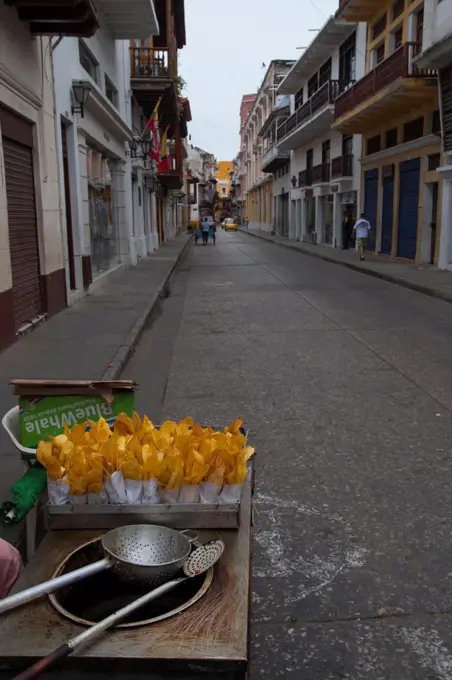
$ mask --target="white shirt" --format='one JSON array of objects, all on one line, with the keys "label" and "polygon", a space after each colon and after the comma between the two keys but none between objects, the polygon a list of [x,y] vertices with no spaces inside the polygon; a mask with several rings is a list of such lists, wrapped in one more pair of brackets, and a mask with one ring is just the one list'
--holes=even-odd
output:
[{"label": "white shirt", "polygon": [[365,219],[361,218],[355,223],[354,228],[356,230],[356,234],[358,238],[367,238],[369,233],[371,229],[370,223]]}]

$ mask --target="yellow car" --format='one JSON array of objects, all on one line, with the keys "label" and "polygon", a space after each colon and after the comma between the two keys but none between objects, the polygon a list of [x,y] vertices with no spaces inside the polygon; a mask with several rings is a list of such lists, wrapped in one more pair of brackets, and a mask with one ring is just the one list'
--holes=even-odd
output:
[{"label": "yellow car", "polygon": [[238,229],[238,225],[236,221],[232,218],[227,218],[223,221],[222,226],[225,231],[237,231]]}]

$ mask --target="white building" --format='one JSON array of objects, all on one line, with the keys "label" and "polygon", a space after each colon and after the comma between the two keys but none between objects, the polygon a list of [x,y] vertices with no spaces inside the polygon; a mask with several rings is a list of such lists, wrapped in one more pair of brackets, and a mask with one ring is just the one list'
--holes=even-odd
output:
[{"label": "white building", "polygon": [[[342,135],[331,130],[334,114],[334,103],[336,96],[365,74],[366,24],[351,24],[332,17],[327,21],[313,41],[294,65],[278,88],[278,95],[291,95],[291,115],[277,125],[276,144],[273,154],[279,158],[291,151],[290,184],[290,207],[284,206],[285,211],[289,213],[289,236],[295,239],[327,244],[337,247],[342,246],[342,224],[345,211],[356,215],[359,206],[361,137],[357,135]],[[279,189],[275,186],[275,197]]]},{"label": "white building", "polygon": [[444,164],[436,169],[443,185],[439,193],[442,198],[437,213],[441,221],[440,228],[440,238],[438,264],[439,268],[452,270],[452,2],[448,0],[425,0],[423,16],[424,21],[422,53],[416,61],[416,66],[423,69],[438,69],[439,75],[439,85],[442,143],[444,155]]},{"label": "white building", "polygon": [[52,54],[56,42],[45,36],[74,34],[90,36],[97,28],[96,12],[89,0],[80,0],[77,13],[64,6],[55,7],[51,22],[48,21],[49,9],[44,3],[24,3],[20,0],[14,0],[8,5],[0,2],[0,299],[0,349],[11,344],[21,332],[32,326],[39,320],[56,313],[66,306],[66,294],[59,182],[59,167],[56,148],[56,125],[52,62]]},{"label": "white building", "polygon": [[150,200],[145,200],[145,189],[142,165],[127,158],[128,143],[140,125],[140,112],[131,110],[129,38],[146,38],[159,30],[152,0],[140,0],[130,5],[126,21],[120,4],[105,2],[98,13],[99,29],[92,38],[63,38],[54,53],[54,66],[57,120],[57,132],[61,185],[61,201],[66,231],[64,240],[66,275],[69,302],[79,298],[103,274],[121,264],[136,264],[138,259],[155,248],[151,232]]}]

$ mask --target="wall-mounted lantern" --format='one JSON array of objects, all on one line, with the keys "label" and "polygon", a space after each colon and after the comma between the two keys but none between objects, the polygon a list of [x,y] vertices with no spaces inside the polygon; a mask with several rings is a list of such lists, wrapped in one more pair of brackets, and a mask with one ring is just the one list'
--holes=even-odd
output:
[{"label": "wall-mounted lantern", "polygon": [[90,86],[82,81],[72,84],[72,94],[74,103],[71,108],[72,115],[79,112],[82,119],[84,116],[84,107],[89,97],[91,90]]}]

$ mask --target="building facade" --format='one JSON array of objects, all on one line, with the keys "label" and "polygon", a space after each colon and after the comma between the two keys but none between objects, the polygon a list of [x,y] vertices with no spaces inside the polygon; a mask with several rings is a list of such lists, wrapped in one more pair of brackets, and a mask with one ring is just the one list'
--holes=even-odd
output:
[{"label": "building facade", "polygon": [[58,7],[49,23],[49,8],[45,2],[25,3],[18,0],[7,4],[0,2],[0,178],[0,349],[10,345],[21,333],[34,326],[38,321],[54,314],[66,306],[66,291],[60,196],[59,191],[59,169],[56,139],[56,120],[53,80],[52,54],[57,44],[48,37],[52,35],[73,35],[89,37],[97,30],[97,16],[90,2],[82,0],[78,12],[70,12],[68,7]]},{"label": "building facade", "polygon": [[372,248],[376,252],[421,263],[437,263],[439,256],[442,192],[442,187],[437,169],[441,164],[440,119],[438,99],[438,84],[436,71],[419,67],[416,60],[422,50],[425,33],[425,16],[424,0],[384,0],[379,3],[362,0],[340,0],[339,16],[347,22],[365,21],[367,25],[366,56],[366,74],[336,99],[333,129],[344,135],[362,134],[363,138],[361,185],[361,207],[377,232]]},{"label": "building facade", "polygon": [[359,202],[361,141],[360,135],[343,134],[332,129],[335,99],[350,88],[355,80],[361,78],[365,71],[364,51],[366,42],[366,24],[349,23],[339,18],[330,17],[278,88],[278,95],[290,96],[290,116],[287,103],[282,101],[279,110],[273,111],[274,123],[269,132],[272,144],[265,159],[270,159],[263,169],[272,169],[279,163],[283,169],[287,167],[287,155],[291,156],[289,175],[286,180],[281,202],[283,234],[295,239],[339,247],[343,245],[342,228],[344,214],[356,216]]},{"label": "building facade", "polygon": [[239,216],[242,222],[246,219],[246,185],[247,175],[246,171],[248,158],[247,156],[246,131],[246,125],[248,117],[256,99],[257,94],[248,94],[242,96],[240,108],[240,149],[238,155],[238,178],[237,197],[239,208]]},{"label": "building facade", "polygon": [[452,3],[442,0],[425,0],[425,20],[422,52],[416,61],[416,65],[422,69],[437,69],[439,78],[440,109],[443,163],[437,170],[440,178],[440,187],[437,193],[441,195],[438,267],[444,269],[452,269]]},{"label": "building facade", "polygon": [[276,90],[283,79],[295,62],[290,60],[272,60],[265,75],[247,119],[244,132],[244,139],[246,159],[245,171],[246,175],[246,215],[249,220],[250,228],[271,232],[274,228],[274,209],[273,176],[262,169],[263,152],[263,140],[259,133],[274,109],[276,102]]}]

